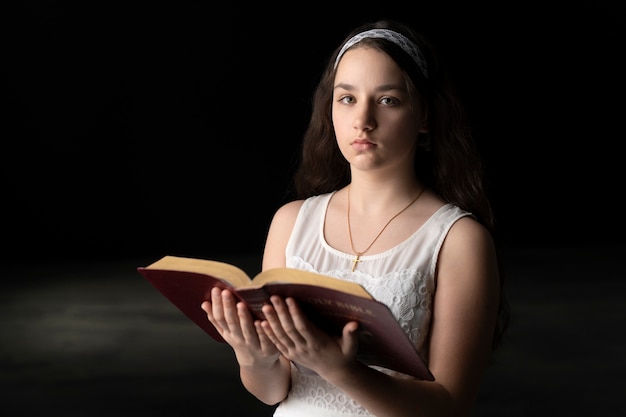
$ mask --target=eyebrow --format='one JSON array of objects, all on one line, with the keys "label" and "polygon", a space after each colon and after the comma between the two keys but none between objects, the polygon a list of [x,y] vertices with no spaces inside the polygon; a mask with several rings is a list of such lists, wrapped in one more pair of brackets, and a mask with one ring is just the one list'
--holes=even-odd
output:
[{"label": "eyebrow", "polygon": [[[385,84],[378,86],[376,89],[377,92],[382,92],[386,91],[395,90],[406,91],[406,90],[403,85],[395,84]],[[354,90],[355,86],[352,85],[347,83],[339,83],[334,86],[333,90],[340,89],[344,89],[350,91]]]}]

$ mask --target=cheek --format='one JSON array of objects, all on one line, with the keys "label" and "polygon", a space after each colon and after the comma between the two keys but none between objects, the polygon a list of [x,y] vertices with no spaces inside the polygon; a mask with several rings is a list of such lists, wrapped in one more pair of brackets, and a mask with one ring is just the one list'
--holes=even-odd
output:
[{"label": "cheek", "polygon": [[347,123],[347,119],[343,113],[339,111],[334,107],[332,108],[331,115],[333,127],[337,136],[340,137],[342,131],[345,131],[347,127],[349,127]]},{"label": "cheek", "polygon": [[419,131],[419,124],[416,120],[414,114],[404,114],[399,116],[393,120],[390,120],[388,126],[396,131],[398,135],[401,135],[406,137],[417,138]]},{"label": "cheek", "polygon": [[393,142],[397,144],[392,146],[408,151],[416,147],[419,134],[415,121],[410,119],[402,118],[392,121],[391,121],[386,125],[387,129],[383,135],[389,138],[393,138]]}]

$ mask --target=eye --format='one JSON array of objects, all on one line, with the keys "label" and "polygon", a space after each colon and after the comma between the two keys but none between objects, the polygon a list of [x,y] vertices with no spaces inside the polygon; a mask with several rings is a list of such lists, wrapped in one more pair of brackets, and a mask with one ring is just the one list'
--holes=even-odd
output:
[{"label": "eye", "polygon": [[382,104],[386,106],[392,106],[398,104],[398,100],[392,97],[383,97],[378,101]]},{"label": "eye", "polygon": [[345,95],[347,96],[343,96],[339,97],[338,102],[345,104],[350,104],[354,102],[354,98],[351,96]]}]

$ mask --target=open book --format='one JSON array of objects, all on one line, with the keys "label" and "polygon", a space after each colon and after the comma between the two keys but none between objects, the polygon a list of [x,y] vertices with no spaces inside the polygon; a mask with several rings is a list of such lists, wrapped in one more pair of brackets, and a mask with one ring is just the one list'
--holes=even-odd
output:
[{"label": "open book", "polygon": [[386,305],[376,300],[359,284],[311,272],[288,268],[278,268],[263,271],[252,278],[239,267],[218,261],[172,256],[166,256],[148,266],[137,268],[138,272],[190,319],[217,341],[224,342],[201,308],[202,301],[209,300],[211,289],[215,287],[231,289],[236,298],[246,303],[255,317],[263,319],[262,306],[269,302],[269,297],[274,294],[284,297],[293,297],[309,319],[321,329],[332,335],[340,335],[344,324],[353,320],[359,322],[359,346],[358,359],[364,363],[391,369],[424,380],[435,380],[410,340]]}]

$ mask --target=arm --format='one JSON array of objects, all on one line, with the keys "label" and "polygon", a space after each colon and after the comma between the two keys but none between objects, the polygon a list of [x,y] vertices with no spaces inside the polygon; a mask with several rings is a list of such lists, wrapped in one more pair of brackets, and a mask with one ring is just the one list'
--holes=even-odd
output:
[{"label": "arm", "polygon": [[393,416],[464,416],[469,414],[476,397],[491,351],[491,343],[496,320],[499,294],[499,277],[492,239],[485,229],[471,218],[462,218],[452,227],[441,250],[438,262],[437,283],[430,340],[429,366],[437,380],[433,382],[401,379],[389,376],[359,363],[354,357],[354,327],[350,324],[346,325],[342,338],[337,341],[323,334],[308,322],[291,300],[273,299],[273,309],[266,306],[267,320],[263,327],[283,355],[315,371],[324,378],[341,389],[376,415]]},{"label": "arm", "polygon": [[[275,404],[284,399],[287,395],[290,385],[290,378],[291,366],[290,362],[278,352],[261,327],[260,321],[254,321],[250,312],[243,303],[236,303],[235,299],[229,291],[222,291],[215,289],[212,294],[211,301],[206,301],[202,306],[210,320],[218,330],[224,339],[233,349],[240,368],[240,378],[245,388],[257,398],[267,404]],[[295,201],[287,204],[279,209],[274,216],[270,226],[263,257],[263,270],[275,267],[285,267],[285,248],[302,201]]]},{"label": "arm", "polygon": [[268,404],[273,404],[284,398],[283,392],[289,389],[282,378],[273,379],[279,374],[281,366],[280,354],[264,334],[260,327],[260,322],[254,320],[249,310],[245,304],[237,301],[230,291],[214,288],[211,293],[211,300],[203,302],[202,307],[207,314],[208,319],[215,327],[223,338],[233,349],[240,368],[240,375],[243,385],[260,400]]}]

